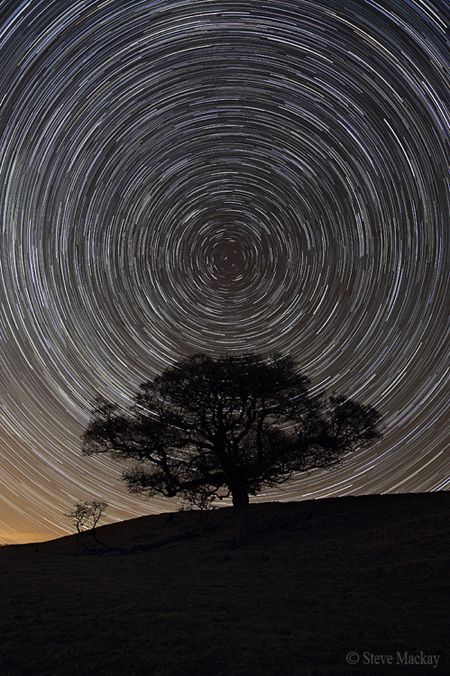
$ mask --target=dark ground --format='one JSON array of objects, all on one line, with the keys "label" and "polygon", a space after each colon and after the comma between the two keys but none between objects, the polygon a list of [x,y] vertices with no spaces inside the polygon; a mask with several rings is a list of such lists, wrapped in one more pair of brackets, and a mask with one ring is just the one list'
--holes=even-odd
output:
[{"label": "dark ground", "polygon": [[[89,534],[83,536],[85,544],[98,549],[97,553],[86,553],[73,536],[39,544],[7,546],[0,549],[0,676],[85,676],[89,675],[214,676],[397,674],[413,675],[450,674],[449,647],[450,493],[439,493],[352,497],[293,503],[262,503],[250,506],[253,535],[248,543],[235,549],[232,509],[221,509],[209,514],[202,525],[198,513],[186,512],[145,517],[100,528],[97,536],[112,549],[102,551]],[[409,655],[440,655],[438,667],[396,664],[406,650]],[[366,661],[383,659],[379,656],[392,656],[393,664],[369,666]],[[348,665],[345,656],[352,650],[360,654],[359,665]]]}]

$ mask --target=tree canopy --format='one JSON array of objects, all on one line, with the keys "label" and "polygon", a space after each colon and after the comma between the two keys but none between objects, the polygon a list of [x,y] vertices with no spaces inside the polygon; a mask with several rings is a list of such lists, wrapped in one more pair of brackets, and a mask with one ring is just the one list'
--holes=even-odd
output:
[{"label": "tree canopy", "polygon": [[153,379],[142,384],[135,395],[133,404],[126,410],[101,398],[96,399],[92,418],[83,436],[83,454],[107,453],[118,459],[130,459],[137,462],[122,475],[131,492],[152,496],[158,494],[170,497],[177,496],[201,506],[217,498],[230,497],[238,510],[245,510],[250,495],[256,495],[264,486],[273,487],[289,480],[296,473],[337,466],[347,453],[370,446],[381,436],[378,426],[380,415],[376,409],[341,396],[312,395],[309,379],[298,371],[292,357],[275,355],[268,358],[257,354],[222,356],[215,359],[204,354],[196,354],[178,362]]}]

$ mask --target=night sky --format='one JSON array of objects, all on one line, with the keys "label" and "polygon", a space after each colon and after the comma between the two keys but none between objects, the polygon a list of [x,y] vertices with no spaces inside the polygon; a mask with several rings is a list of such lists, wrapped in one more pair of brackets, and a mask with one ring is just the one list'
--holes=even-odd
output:
[{"label": "night sky", "polygon": [[445,446],[448,232],[447,172],[448,96],[445,79],[445,2],[426,0],[154,0],[75,1],[29,0],[3,3],[1,35],[2,101],[0,287],[0,542],[48,539],[73,530],[65,514],[77,499],[100,498],[110,503],[110,518],[127,518],[176,507],[159,498],[148,502],[129,496],[120,478],[122,467],[108,458],[82,458],[80,436],[88,420],[92,398],[98,393],[126,405],[139,384],[189,353],[289,352],[317,389],[346,394],[381,410],[386,437],[371,449],[350,457],[340,469],[301,478],[269,496],[288,500],[354,494],[449,489],[449,456]]}]

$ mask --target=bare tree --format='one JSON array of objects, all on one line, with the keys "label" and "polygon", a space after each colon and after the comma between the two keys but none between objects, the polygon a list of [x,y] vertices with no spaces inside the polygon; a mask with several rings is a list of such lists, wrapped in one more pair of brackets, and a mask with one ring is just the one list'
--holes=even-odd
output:
[{"label": "bare tree", "polygon": [[264,486],[272,487],[286,482],[297,473],[337,466],[347,453],[369,446],[381,436],[378,428],[379,414],[373,407],[355,402],[343,396],[311,395],[309,379],[297,371],[294,361],[290,357],[277,355],[267,358],[254,354],[214,358],[199,354],[178,362],[153,380],[142,384],[130,408],[126,411],[101,398],[96,400],[92,419],[83,436],[83,454],[107,453],[118,459],[132,459],[138,463],[122,475],[130,491],[147,495],[179,496],[185,500],[202,505],[216,499],[230,496],[244,529],[249,496],[257,494]]},{"label": "bare tree", "polygon": [[66,515],[72,519],[73,523],[77,530],[78,534],[88,530],[94,531],[99,521],[106,511],[107,503],[103,501],[95,500],[83,502],[77,501],[74,506],[71,512]]}]

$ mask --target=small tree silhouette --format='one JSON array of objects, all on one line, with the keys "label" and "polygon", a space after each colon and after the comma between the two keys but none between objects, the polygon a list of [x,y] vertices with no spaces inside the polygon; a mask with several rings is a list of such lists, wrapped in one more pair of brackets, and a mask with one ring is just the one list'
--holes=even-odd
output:
[{"label": "small tree silhouette", "polygon": [[123,475],[130,491],[148,495],[178,496],[193,503],[204,505],[215,499],[231,496],[244,533],[249,495],[255,495],[265,486],[272,487],[289,480],[295,473],[337,466],[348,452],[371,445],[381,436],[377,426],[380,415],[373,407],[360,404],[343,396],[327,398],[309,393],[309,379],[297,372],[294,361],[288,356],[275,355],[267,359],[259,355],[227,356],[214,359],[202,353],[177,362],[153,380],[142,384],[130,409],[125,411],[100,397],[96,400],[92,419],[83,436],[83,454],[110,453],[114,458],[138,460],[138,464]]},{"label": "small tree silhouette", "polygon": [[106,511],[107,503],[103,501],[95,500],[83,502],[77,501],[74,506],[71,512],[66,515],[72,519],[73,523],[77,530],[78,535],[79,535],[89,529],[95,540],[96,538],[95,529],[99,521]]}]

